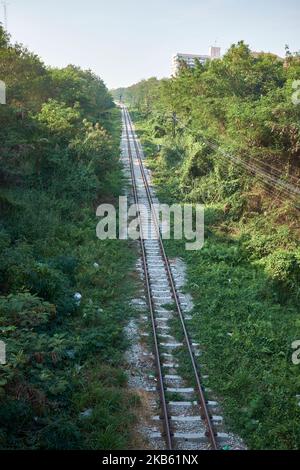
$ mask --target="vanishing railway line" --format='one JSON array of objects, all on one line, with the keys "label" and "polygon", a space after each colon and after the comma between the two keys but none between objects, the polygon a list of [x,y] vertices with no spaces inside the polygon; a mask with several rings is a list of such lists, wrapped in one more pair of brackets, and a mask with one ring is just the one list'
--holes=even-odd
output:
[{"label": "vanishing railway line", "polygon": [[[165,251],[160,231],[159,221],[153,207],[152,189],[149,184],[142,160],[142,152],[134,132],[130,116],[126,108],[122,106],[123,128],[123,138],[126,142],[130,173],[132,182],[133,195],[135,204],[147,207],[147,212],[139,210],[139,216],[141,257],[146,296],[150,316],[154,345],[154,353],[156,366],[157,386],[160,398],[160,416],[156,417],[163,427],[163,433],[157,433],[157,437],[163,438],[167,449],[180,449],[192,442],[192,448],[200,448],[218,449],[222,438],[226,440],[226,434],[219,432],[215,429],[222,419],[220,416],[213,416],[202,385],[196,359],[196,344],[191,340],[186,325],[186,318],[180,297],[178,293],[168,258]],[[177,348],[184,348],[188,356],[193,372],[190,385],[177,374],[178,365],[172,351]],[[170,328],[167,322],[176,315],[180,321],[183,337],[182,343],[177,343],[171,335],[167,334]],[[172,392],[191,399],[172,401],[167,397]],[[145,231],[150,228],[156,235],[153,239],[145,239]],[[171,311],[164,308],[165,303],[171,303],[175,306]],[[181,386],[184,381],[186,386]]]}]

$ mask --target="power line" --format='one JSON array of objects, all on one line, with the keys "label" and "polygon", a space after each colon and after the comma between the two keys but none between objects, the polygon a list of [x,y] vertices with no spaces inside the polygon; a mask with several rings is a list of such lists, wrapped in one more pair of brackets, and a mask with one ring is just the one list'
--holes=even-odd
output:
[{"label": "power line", "polygon": [[[259,180],[272,191],[277,190],[280,195],[277,195],[281,201],[283,196],[290,200],[299,211],[299,203],[297,200],[300,194],[299,185],[300,180],[294,177],[294,184],[290,181],[292,180],[286,181],[279,176],[280,173],[278,169],[269,164],[265,164],[271,169],[268,170],[261,168],[264,163],[255,158],[250,159],[253,161],[246,161],[240,157],[232,154],[223,150],[218,143],[206,137],[201,132],[197,130],[196,133],[209,147],[221,154],[225,159],[229,159],[235,163],[241,166],[248,171],[256,176],[258,180]],[[185,129],[193,133],[194,131],[177,118],[177,123],[179,123]]]}]

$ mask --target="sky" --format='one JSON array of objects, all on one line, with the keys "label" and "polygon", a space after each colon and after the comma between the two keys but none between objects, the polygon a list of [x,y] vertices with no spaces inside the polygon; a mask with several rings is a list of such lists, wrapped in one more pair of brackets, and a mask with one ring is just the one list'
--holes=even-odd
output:
[{"label": "sky", "polygon": [[[255,51],[268,51],[284,56],[284,48],[287,43],[292,52],[300,50],[300,0],[122,0],[8,0],[8,29],[14,41],[20,42],[39,55],[47,65],[62,67],[72,63],[92,70],[101,77],[109,88],[128,86],[142,79],[157,76],[158,78],[170,76],[172,55],[177,52],[207,54],[210,45],[219,45],[224,53],[231,44],[243,39]],[[0,21],[3,21],[3,8],[0,4]]]}]

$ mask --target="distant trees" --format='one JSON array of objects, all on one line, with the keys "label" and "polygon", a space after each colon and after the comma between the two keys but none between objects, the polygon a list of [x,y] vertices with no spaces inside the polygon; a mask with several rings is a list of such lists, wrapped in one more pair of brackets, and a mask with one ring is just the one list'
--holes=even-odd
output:
[{"label": "distant trees", "polygon": [[39,111],[44,102],[51,98],[64,102],[71,107],[78,103],[82,114],[91,119],[97,120],[105,114],[113,105],[112,97],[107,91],[107,89],[103,81],[89,70],[82,70],[78,67],[70,65],[62,69],[52,69],[46,67],[39,57],[20,44],[11,45],[9,36],[0,26],[0,44],[1,52],[0,75],[1,79],[6,82],[8,104],[17,108],[22,108],[34,111]]},{"label": "distant trees", "polygon": [[152,110],[155,100],[158,96],[157,93],[160,82],[157,78],[153,77],[147,80],[143,80],[127,88],[121,88],[112,90],[113,97],[118,101],[121,95],[124,101],[126,101],[130,103],[134,106],[140,111],[148,113]]},{"label": "distant trees", "polygon": [[[7,99],[7,105],[0,108],[0,136],[3,143],[0,149],[1,174],[2,182],[12,181],[13,174],[18,175],[18,180],[22,175],[29,175],[31,171],[36,171],[40,174],[41,169],[47,160],[53,162],[53,142],[57,145],[68,147],[72,140],[86,135],[86,121],[90,122],[93,127],[99,120],[104,127],[109,125],[109,112],[114,106],[112,98],[102,80],[90,71],[85,71],[72,65],[62,69],[52,69],[45,66],[39,57],[29,51],[20,44],[11,45],[9,35],[0,27],[0,78],[6,83]],[[99,150],[102,144],[98,142]],[[19,124],[20,119],[24,124]]]}]

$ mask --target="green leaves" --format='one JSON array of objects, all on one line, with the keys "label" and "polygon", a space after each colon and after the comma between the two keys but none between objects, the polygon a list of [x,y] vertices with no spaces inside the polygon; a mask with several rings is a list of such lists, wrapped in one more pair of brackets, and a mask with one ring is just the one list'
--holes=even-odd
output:
[{"label": "green leaves", "polygon": [[65,103],[53,100],[49,100],[47,103],[43,104],[40,112],[37,116],[37,120],[45,125],[48,131],[56,136],[68,141],[76,134],[76,130],[79,124],[80,115],[79,111],[75,107],[71,108],[66,106]]},{"label": "green leaves", "polygon": [[52,93],[55,98],[65,102],[67,106],[72,108],[76,105],[82,117],[86,117],[94,122],[100,119],[103,120],[104,114],[114,106],[113,102],[102,79],[94,74],[89,70],[83,70],[73,65],[69,65],[65,68],[61,69],[50,69],[49,73],[53,83]]},{"label": "green leaves", "polygon": [[17,294],[18,295],[11,294],[6,297],[0,297],[0,317],[1,325],[7,326],[6,332],[12,331],[16,331],[16,327],[30,329],[43,325],[49,321],[49,319],[55,317],[55,306],[43,301],[39,298],[25,292]]}]

